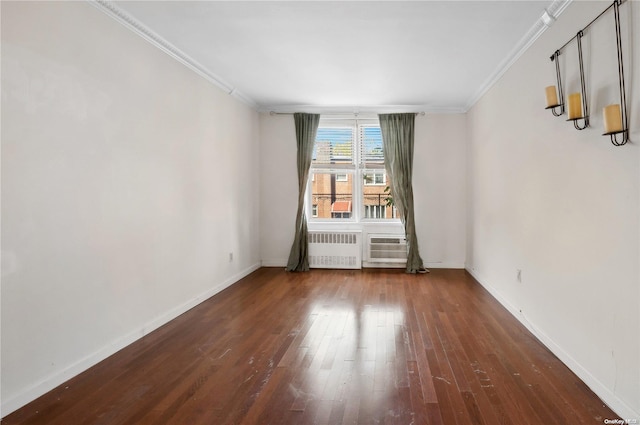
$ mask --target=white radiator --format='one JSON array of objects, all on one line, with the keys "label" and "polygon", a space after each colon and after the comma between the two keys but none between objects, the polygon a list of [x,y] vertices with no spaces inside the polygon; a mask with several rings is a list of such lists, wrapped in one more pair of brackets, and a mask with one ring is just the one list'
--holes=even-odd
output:
[{"label": "white radiator", "polygon": [[361,232],[351,231],[340,232],[332,231],[309,231],[309,264],[311,268],[355,269],[362,269],[362,255]]},{"label": "white radiator", "polygon": [[393,235],[378,235],[370,234],[368,238],[368,262],[373,263],[406,263],[407,255],[407,245],[405,236]]}]

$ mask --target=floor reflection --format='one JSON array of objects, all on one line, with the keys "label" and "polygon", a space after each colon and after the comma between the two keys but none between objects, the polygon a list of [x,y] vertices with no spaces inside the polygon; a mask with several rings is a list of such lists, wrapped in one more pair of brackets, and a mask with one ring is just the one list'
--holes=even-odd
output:
[{"label": "floor reflection", "polygon": [[[359,306],[348,302],[338,305],[329,305],[321,303],[314,303],[309,310],[309,317],[312,323],[299,346],[304,352],[297,370],[299,378],[290,384],[290,389],[296,396],[295,408],[304,409],[307,403],[313,400],[325,400],[337,402],[344,400],[358,400],[357,410],[362,414],[370,411],[373,415],[378,405],[385,405],[384,401],[391,397],[397,397],[398,384],[407,385],[406,380],[396,374],[397,364],[405,363],[405,312],[401,307],[390,303],[370,304]],[[377,412],[376,415],[395,415],[397,412]]]}]

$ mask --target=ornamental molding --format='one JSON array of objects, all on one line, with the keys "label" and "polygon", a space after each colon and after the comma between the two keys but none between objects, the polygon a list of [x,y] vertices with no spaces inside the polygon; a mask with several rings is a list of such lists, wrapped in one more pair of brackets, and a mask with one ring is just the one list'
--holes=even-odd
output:
[{"label": "ornamental molding", "polygon": [[556,20],[569,5],[573,0],[555,0],[545,10],[541,16],[521,39],[512,50],[498,66],[488,79],[484,82],[476,92],[469,100],[464,108],[465,113],[487,92],[530,47],[547,29],[551,27]]},{"label": "ornamental molding", "polygon": [[109,0],[88,0],[88,2],[100,10],[108,16],[112,18],[150,43],[221,89],[228,94],[234,97],[256,110],[258,109],[257,103],[252,99],[242,93],[222,78],[211,72],[204,66],[156,33],[144,24]]}]

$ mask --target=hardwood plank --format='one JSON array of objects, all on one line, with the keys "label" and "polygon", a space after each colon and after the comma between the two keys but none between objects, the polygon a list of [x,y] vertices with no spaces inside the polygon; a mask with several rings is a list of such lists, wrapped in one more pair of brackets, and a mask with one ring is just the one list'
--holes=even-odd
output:
[{"label": "hardwood plank", "polygon": [[366,270],[360,271],[314,270],[308,273],[288,273],[276,268],[263,268],[140,340],[3,419],[3,425],[122,424],[373,424],[488,425],[589,424],[617,418],[579,379],[488,294],[469,274],[461,270],[435,270],[425,275],[408,275],[398,270]]}]

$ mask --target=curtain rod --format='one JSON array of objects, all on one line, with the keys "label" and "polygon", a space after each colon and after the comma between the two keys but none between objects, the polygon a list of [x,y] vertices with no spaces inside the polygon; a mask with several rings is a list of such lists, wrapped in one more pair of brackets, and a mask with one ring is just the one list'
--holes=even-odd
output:
[{"label": "curtain rod", "polygon": [[[619,3],[617,4],[620,5],[626,2],[628,0],[613,0],[615,1],[611,4],[595,18],[585,26],[585,27],[578,31],[578,33],[570,39],[563,45],[558,49],[557,48],[556,52],[560,52],[564,48],[571,42],[577,38],[578,34],[582,33],[586,30],[601,17],[614,6],[615,3]],[[555,51],[554,54],[549,58],[553,61],[555,58]]]},{"label": "curtain rod", "polygon": [[[350,112],[348,113],[332,113],[324,114],[325,115],[332,115],[330,116],[339,115],[354,115],[352,116],[357,117],[361,114],[357,113]],[[269,111],[270,116],[281,115],[292,115],[295,113]],[[427,114],[423,111],[414,113],[417,116],[424,116]],[[363,113],[363,115],[375,115],[377,116],[379,114],[373,113]]]}]

